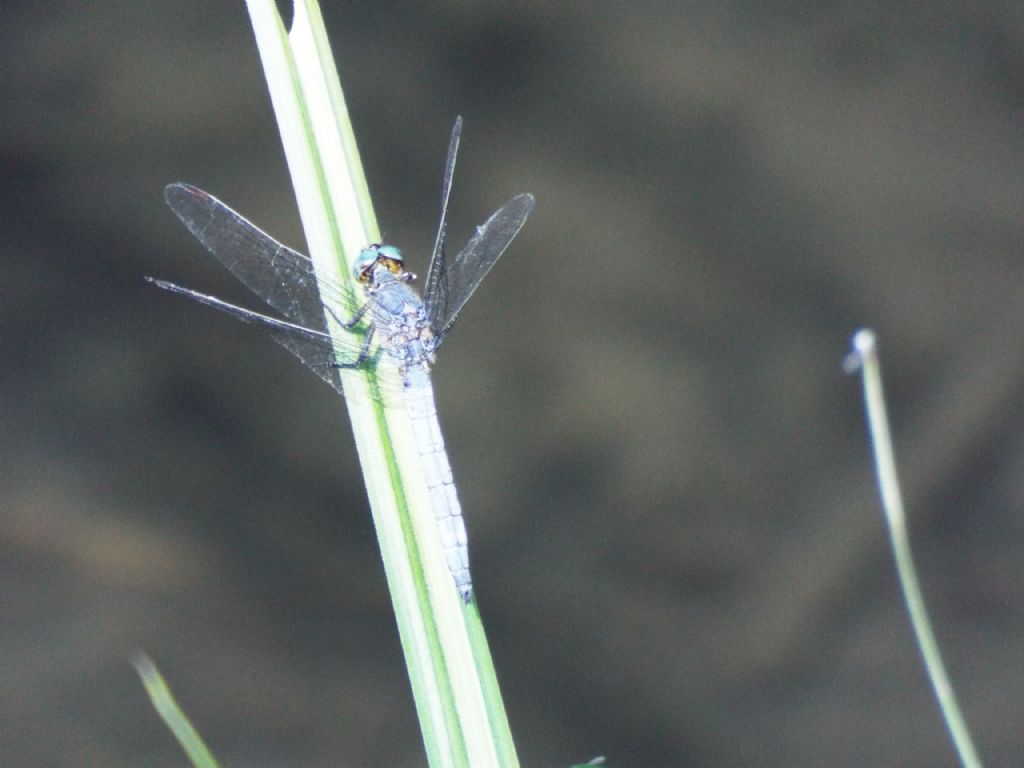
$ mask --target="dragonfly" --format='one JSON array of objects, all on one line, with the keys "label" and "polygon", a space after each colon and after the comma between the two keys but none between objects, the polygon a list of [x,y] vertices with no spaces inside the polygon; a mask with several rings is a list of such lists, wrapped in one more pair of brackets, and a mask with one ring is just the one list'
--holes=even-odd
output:
[{"label": "dragonfly", "polygon": [[171,209],[206,249],[239,280],[282,316],[263,314],[164,280],[146,277],[152,284],[222,311],[242,321],[267,327],[271,336],[344,397],[340,371],[387,364],[397,372],[402,406],[407,410],[447,564],[460,597],[468,604],[473,596],[466,528],[438,420],[430,374],[436,353],[471,295],[523,226],[535,203],[532,194],[521,194],[506,202],[481,225],[453,259],[446,255],[448,206],[463,121],[458,117],[451,133],[442,186],[441,215],[421,298],[410,285],[417,277],[406,269],[401,251],[393,245],[372,243],[357,255],[353,268],[355,289],[317,275],[311,259],[275,240],[217,198],[193,186],[177,182],[165,187],[165,198]]}]

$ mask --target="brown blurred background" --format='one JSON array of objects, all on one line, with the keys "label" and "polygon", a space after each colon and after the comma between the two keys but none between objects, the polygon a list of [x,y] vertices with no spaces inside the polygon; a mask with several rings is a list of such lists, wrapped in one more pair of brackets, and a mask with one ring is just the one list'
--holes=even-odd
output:
[{"label": "brown blurred background", "polygon": [[[326,3],[323,7],[384,232],[421,272],[433,234],[447,135],[456,113],[467,121],[451,207],[456,242],[513,193],[535,193],[534,216],[463,315],[436,368],[439,406],[470,531],[475,582],[523,765],[557,767],[605,753],[614,767],[956,765],[908,630],[878,512],[857,380],[840,373],[850,334],[862,324],[878,329],[920,573],[954,680],[988,766],[1020,766],[1024,740],[1024,9],[1019,2],[886,4]],[[151,653],[225,766],[422,766],[423,753],[346,417],[336,395],[257,330],[147,286],[150,273],[258,307],[178,223],[161,200],[163,184],[181,179],[209,189],[285,241],[302,247],[301,230],[245,8],[239,0],[4,3],[0,15],[0,763],[4,766],[183,766],[184,759],[150,707],[126,659],[138,648]]]}]

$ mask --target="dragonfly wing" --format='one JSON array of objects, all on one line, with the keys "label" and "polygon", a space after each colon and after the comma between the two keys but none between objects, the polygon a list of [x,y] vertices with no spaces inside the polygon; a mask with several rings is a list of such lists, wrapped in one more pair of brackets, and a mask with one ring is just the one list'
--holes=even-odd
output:
[{"label": "dragonfly wing", "polygon": [[462,308],[488,272],[522,227],[534,206],[534,197],[529,194],[522,194],[509,201],[494,213],[483,225],[479,226],[471,239],[450,264],[445,258],[443,248],[438,256],[442,265],[431,270],[438,274],[437,285],[432,288],[428,281],[425,301],[429,319],[438,347],[449,332]]},{"label": "dragonfly wing", "polygon": [[358,335],[354,334],[351,342],[339,341],[327,333],[303,327],[296,324],[258,313],[229,303],[217,298],[165,281],[147,277],[148,281],[166,290],[183,295],[226,313],[244,322],[261,325],[269,329],[274,340],[298,357],[303,363],[340,393],[344,394],[336,363],[350,363],[358,359],[362,344],[357,342]]},{"label": "dragonfly wing", "polygon": [[462,128],[462,119],[460,115],[456,120],[451,135],[442,187],[442,201],[440,222],[424,285],[424,296],[433,296],[440,307],[448,304],[448,285],[446,272],[445,247],[447,236],[447,215],[453,174]]},{"label": "dragonfly wing", "polygon": [[177,183],[165,187],[165,199],[173,211],[204,246],[247,287],[290,320],[300,326],[318,331],[327,331],[322,299],[349,314],[359,304],[352,292],[341,286],[317,279],[312,260],[278,242],[215,197],[193,186]]},{"label": "dragonfly wing", "polygon": [[343,388],[336,362],[334,349],[315,340],[282,330],[272,330],[271,335],[274,340],[298,358],[307,367],[335,389],[342,396],[347,395]]}]

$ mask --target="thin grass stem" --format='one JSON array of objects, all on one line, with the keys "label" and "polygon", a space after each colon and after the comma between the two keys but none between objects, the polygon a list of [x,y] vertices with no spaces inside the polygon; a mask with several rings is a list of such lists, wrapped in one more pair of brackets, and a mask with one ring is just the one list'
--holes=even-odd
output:
[{"label": "thin grass stem", "polygon": [[862,377],[867,418],[881,500],[899,579],[915,636],[925,664],[926,670],[954,745],[965,768],[981,768],[982,764],[971,738],[943,663],[936,638],[928,616],[912,556],[904,507],[898,479],[889,423],[885,403],[876,337],[873,331],[864,328],[854,335],[851,352],[845,364],[849,373],[859,369]]}]

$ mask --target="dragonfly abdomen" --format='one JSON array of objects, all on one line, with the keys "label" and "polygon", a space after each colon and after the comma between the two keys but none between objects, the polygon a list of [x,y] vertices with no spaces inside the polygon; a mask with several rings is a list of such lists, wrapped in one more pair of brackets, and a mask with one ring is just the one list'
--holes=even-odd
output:
[{"label": "dragonfly abdomen", "polygon": [[432,510],[447,563],[461,597],[467,604],[472,596],[472,583],[469,568],[467,534],[460,504],[457,495],[437,416],[432,387],[425,374],[420,381],[408,383],[404,390],[405,401],[416,439],[418,452],[428,491]]}]

